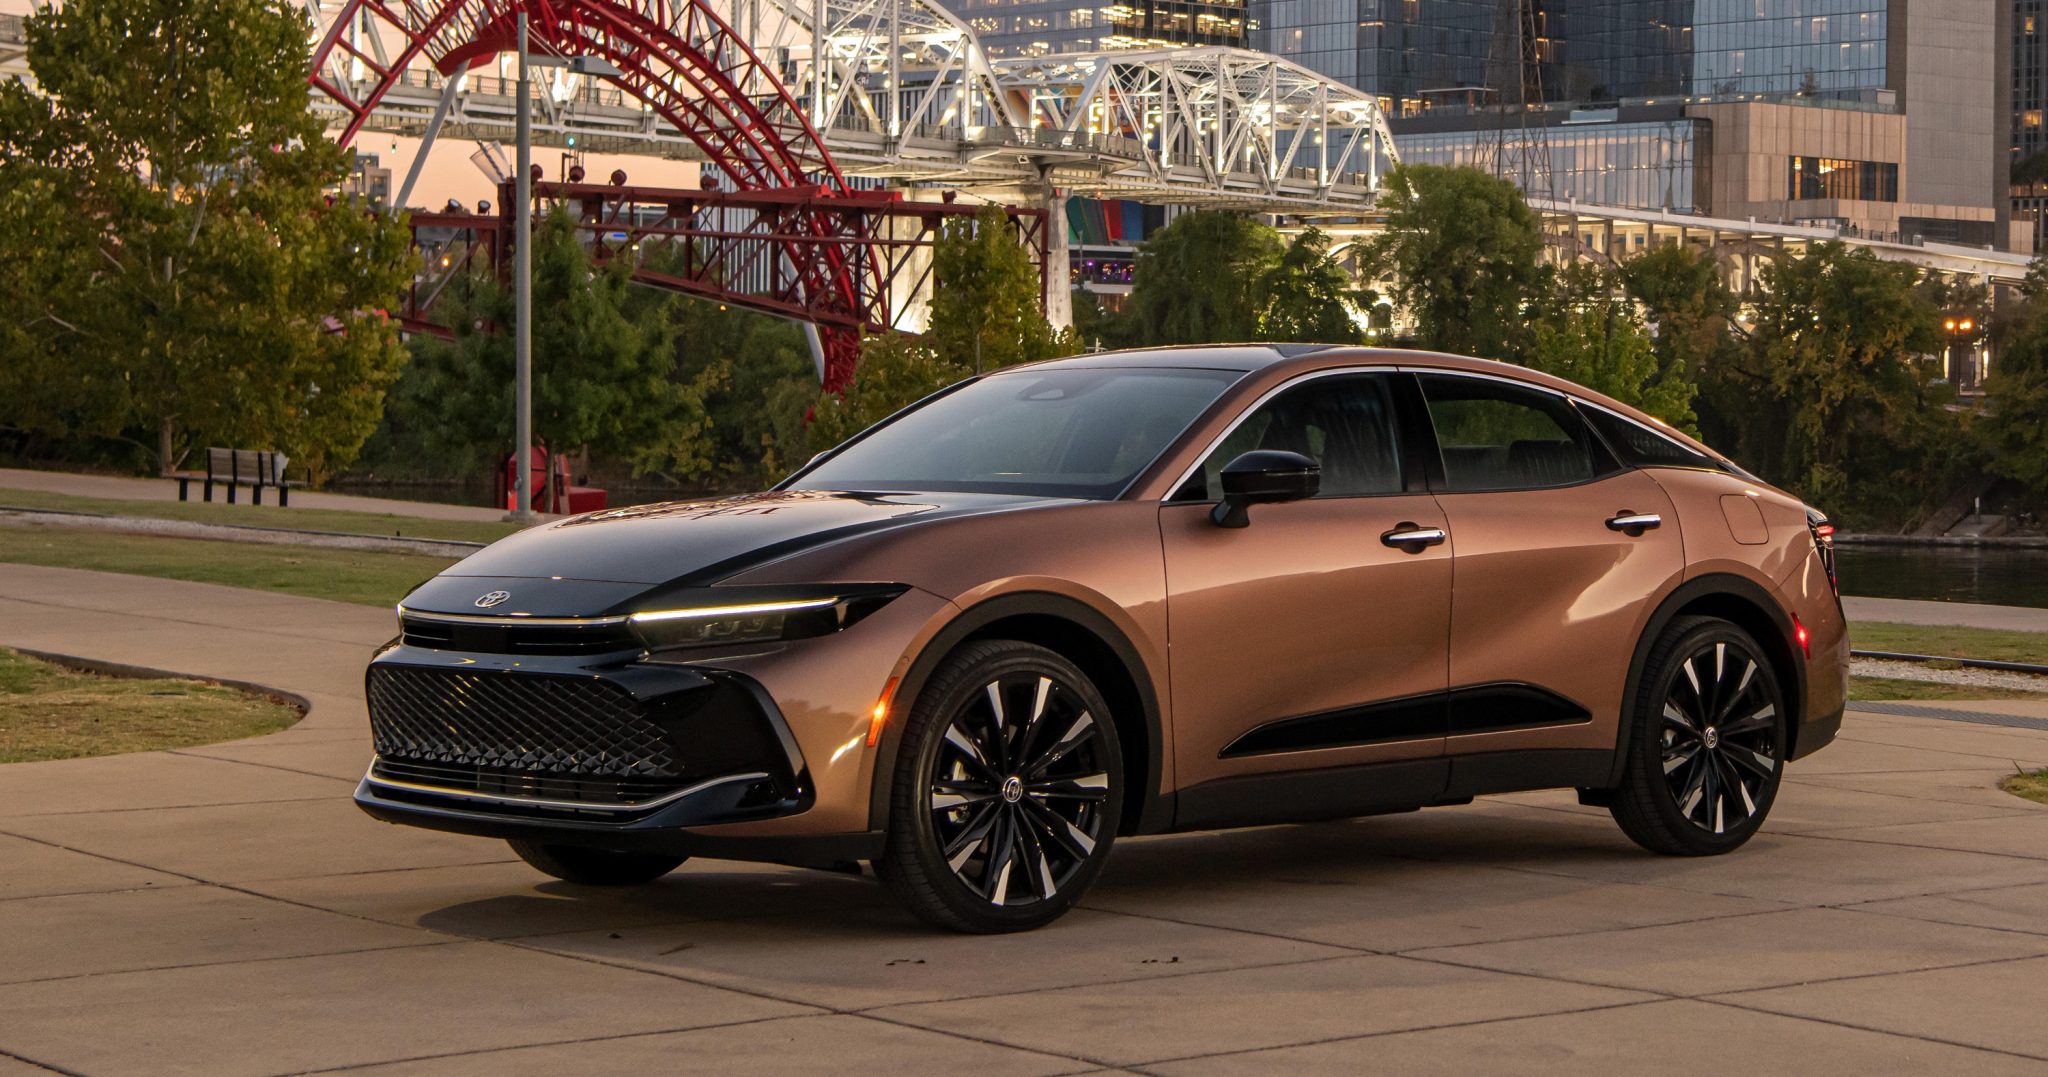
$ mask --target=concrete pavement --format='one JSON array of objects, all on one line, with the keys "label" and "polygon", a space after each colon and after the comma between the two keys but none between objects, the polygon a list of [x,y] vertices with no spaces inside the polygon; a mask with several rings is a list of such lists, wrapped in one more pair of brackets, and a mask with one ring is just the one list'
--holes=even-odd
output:
[{"label": "concrete pavement", "polygon": [[1954,626],[2009,631],[2048,633],[2048,609],[1955,602],[1859,597],[1843,597],[1844,610],[1851,622],[1886,622],[1930,626]]},{"label": "concrete pavement", "polygon": [[[0,468],[0,490],[17,489],[95,498],[154,501],[177,500],[177,482],[169,479],[154,479],[7,468]],[[294,490],[291,495],[293,507],[331,509],[449,520],[495,522],[504,516],[503,511],[483,506],[467,506],[319,492],[308,490]],[[189,495],[196,500],[200,495],[196,482]],[[245,502],[252,492],[245,488],[238,493]],[[216,491],[216,502],[224,500],[225,493]],[[274,505],[274,493],[265,502]]]},{"label": "concrete pavement", "polygon": [[495,844],[375,824],[346,799],[367,758],[360,667],[392,629],[388,611],[180,582],[0,564],[0,643],[277,686],[313,703],[295,729],[256,740],[173,752],[0,767],[0,1077],[36,1072],[261,1074],[353,1069],[379,1073],[962,1071],[1050,1075],[1112,1069],[1153,1073],[1581,1073],[1635,1071],[1711,1058],[1715,1070],[1796,1069],[1812,1074],[2048,1074],[2048,812],[1994,788],[2013,765],[2048,766],[2048,732],[1852,713],[1841,742],[1793,768],[1765,833],[1732,857],[1679,861],[1640,854],[1601,813],[1549,792],[1374,820],[1125,841],[1082,909],[1043,932],[992,939],[932,934],[894,910],[872,879],[701,861],[652,886],[624,893],[583,890],[540,877]]}]

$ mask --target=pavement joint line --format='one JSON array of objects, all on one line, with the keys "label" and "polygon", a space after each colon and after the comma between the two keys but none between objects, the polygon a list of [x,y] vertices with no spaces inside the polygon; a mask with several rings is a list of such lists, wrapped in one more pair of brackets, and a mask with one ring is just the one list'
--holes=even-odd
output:
[{"label": "pavement joint line", "polygon": [[0,1047],[0,1056],[9,1059],[49,1072],[66,1075],[66,1077],[87,1077],[80,1072],[43,1062],[31,1057]]},{"label": "pavement joint line", "polygon": [[150,812],[191,808],[215,808],[323,802],[334,799],[330,796],[314,796],[241,801],[210,802],[195,804],[171,804],[17,813],[0,812],[0,819],[33,819],[101,815],[115,815],[139,812]]},{"label": "pavement joint line", "polygon": [[[2048,929],[2035,931],[2022,928],[1989,925],[1953,920],[1945,920],[1929,915],[1920,915],[1890,910],[1864,908],[1857,905],[1833,906],[1841,911],[1860,913],[1927,924],[1995,931],[2039,938],[2048,936]],[[1931,895],[1939,898],[1948,895]],[[2039,956],[2048,956],[2046,952]]]},{"label": "pavement joint line", "polygon": [[[232,625],[167,616],[158,613],[138,612],[120,613],[88,607],[7,595],[1,602],[22,604],[105,617],[119,616],[131,622],[149,620],[192,626],[217,631],[243,632],[268,638],[280,636],[339,646],[361,646],[361,641],[275,629],[263,631]],[[361,609],[382,608],[350,603],[336,603]],[[330,601],[317,599],[305,599],[309,601]],[[147,579],[158,579],[158,577],[141,577]]]},{"label": "pavement joint line", "polygon": [[[1884,747],[1901,748],[1924,752],[1937,751],[1942,754],[1972,759],[1994,760],[2007,766],[2013,765],[2015,759],[2010,755],[1991,755],[1978,752],[1960,751],[1952,748],[1936,749],[1927,749],[1919,745],[1897,743],[1892,741],[1869,739],[1858,736],[1845,736],[1840,738],[1850,742]],[[1963,769],[1961,768],[1941,768],[1945,769]]]},{"label": "pavement joint line", "polygon": [[516,1051],[609,1042],[732,1028],[777,1021],[805,1020],[834,1015],[821,1013],[751,1018],[693,1026],[687,1026],[479,1048],[471,1050],[416,1055],[399,1058],[369,1060],[337,1066],[303,1070],[281,1071],[278,1077],[306,1077],[317,1074],[342,1073],[375,1067],[499,1054]]},{"label": "pavement joint line", "polygon": [[[1900,848],[1911,848],[1934,851],[1979,855],[2023,862],[2048,864],[2048,854],[2036,856],[1979,849],[1959,849],[1952,847],[1901,841],[1886,841],[1873,838],[1861,838],[1848,836],[1842,831],[1825,832],[1784,835],[1788,837],[1805,838],[1811,840],[1833,841]],[[1927,823],[1906,823],[1902,824],[1884,824],[1860,829],[1882,829],[1893,826],[1919,826]],[[2044,828],[2044,833],[2048,833],[2048,828]]]},{"label": "pavement joint line", "polygon": [[1701,997],[1692,1000],[1708,1005],[1719,1006],[1746,1012],[1773,1016],[1924,1042],[2033,1061],[2048,1061],[2048,1057],[1963,1041],[1902,1031],[1898,1029],[1859,1024],[1837,1018],[1821,1017],[1808,1014],[1792,1014],[1755,1005],[1746,1005],[1724,998]]},{"label": "pavement joint line", "polygon": [[493,865],[518,863],[517,858],[497,858],[484,860],[373,868],[340,872],[322,872],[303,875],[281,876],[252,881],[259,884],[290,882],[330,878],[348,878],[370,875],[478,867]]},{"label": "pavement joint line", "polygon": [[1258,1054],[1331,1044],[1368,1040],[1397,1035],[1474,1027],[1518,1021],[1540,1019],[1631,1008],[1683,1000],[1659,997],[1532,1013],[1323,1037],[1298,1042],[1242,1049],[1217,1051],[1153,1059],[1127,1065],[1144,1073],[1153,1072],[1142,1068],[1188,1061]]},{"label": "pavement joint line", "polygon": [[[345,778],[313,771],[244,759],[207,755],[199,755],[185,748],[164,749],[165,754],[175,755],[184,758],[201,759],[272,770],[344,783],[353,786],[360,782],[360,778]],[[235,743],[234,741],[218,743]],[[246,740],[255,738],[240,738]]]},{"label": "pavement joint line", "polygon": [[1842,831],[1877,828],[1889,826],[1940,824],[1960,824],[2030,817],[2031,812],[2017,808],[2012,809],[1998,808],[1988,805],[1981,805],[1988,814],[1933,820],[1920,820],[1901,823],[1853,823],[1800,828],[1796,830],[1780,829],[1777,833],[1822,836]]},{"label": "pavement joint line", "polygon": [[116,968],[64,975],[46,976],[17,980],[0,980],[0,991],[15,987],[138,974],[277,963],[281,962],[450,946],[474,940],[441,938],[425,941],[286,954],[134,967]]},{"label": "pavement joint line", "polygon": [[84,897],[117,894],[144,893],[177,889],[187,886],[202,886],[211,885],[179,877],[178,883],[161,886],[119,886],[103,889],[64,891],[52,893],[37,893],[0,897],[0,906],[9,903],[49,898],[70,897]]},{"label": "pavement joint line", "polygon": [[1200,929],[1225,931],[1236,934],[1278,941],[1335,947],[1352,952],[1342,956],[1387,955],[1390,951],[1341,943],[1329,943],[1278,932],[1265,931],[1234,925],[1211,924],[1161,914],[1109,908],[1083,902],[1076,905],[1090,911],[1129,918],[1153,921]]},{"label": "pavement joint line", "polygon": [[1214,968],[1193,969],[1153,975],[1105,979],[1069,984],[1057,984],[1015,990],[956,995],[930,999],[888,1002],[852,1008],[834,1008],[836,1012],[857,1016],[873,1015],[885,1010],[1027,996],[1093,988],[1152,983],[1199,976],[1295,967],[1367,957],[1395,956],[1374,952],[1347,952],[1273,961],[1257,961]]}]

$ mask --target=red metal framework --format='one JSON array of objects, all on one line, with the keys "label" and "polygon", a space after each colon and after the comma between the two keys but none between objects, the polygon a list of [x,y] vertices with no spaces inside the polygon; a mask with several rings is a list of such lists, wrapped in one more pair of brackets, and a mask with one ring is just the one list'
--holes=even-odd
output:
[{"label": "red metal framework", "polygon": [[[341,108],[346,118],[338,140],[348,143],[409,66],[424,59],[447,77],[463,72],[470,63],[516,48],[516,14],[526,12],[534,51],[600,56],[624,72],[614,80],[690,139],[744,192],[797,192],[773,217],[774,251],[792,270],[779,294],[760,304],[817,323],[826,355],[825,383],[836,389],[850,377],[857,357],[860,327],[888,325],[872,317],[887,289],[871,270],[885,260],[858,252],[870,199],[851,190],[794,100],[743,39],[702,0],[346,0],[315,50],[309,82]],[[763,85],[776,88],[773,96],[758,93]],[[340,78],[343,68],[362,77]]]},{"label": "red metal framework", "polygon": [[[919,252],[934,245],[947,219],[973,219],[978,207],[905,201],[892,192],[856,191],[834,196],[815,186],[755,191],[651,188],[545,181],[534,185],[535,198],[571,214],[599,261],[638,250],[643,262],[634,279],[645,285],[817,324],[821,337],[857,340],[861,332],[895,326],[904,300],[927,291],[933,267]],[[401,314],[402,322],[411,331],[446,332],[431,319],[432,307],[446,288],[476,272],[498,273],[512,227],[513,192],[507,184],[495,215],[417,213],[412,216],[415,242],[428,261]],[[809,302],[804,284],[829,271],[868,283],[851,311],[824,309]],[[1047,213],[1011,207],[1005,211],[1041,272],[1041,302],[1054,282],[1046,278]],[[828,343],[825,383],[837,389],[852,372],[851,360],[838,370]],[[820,218],[833,220],[837,231],[822,235],[808,227]]]}]

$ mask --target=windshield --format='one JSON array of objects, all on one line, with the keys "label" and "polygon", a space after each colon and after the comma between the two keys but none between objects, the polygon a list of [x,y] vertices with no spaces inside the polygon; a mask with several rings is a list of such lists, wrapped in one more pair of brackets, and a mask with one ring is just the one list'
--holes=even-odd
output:
[{"label": "windshield", "polygon": [[1238,371],[1144,368],[1073,369],[1065,368],[1000,373],[966,385],[872,430],[790,484],[793,489],[966,491],[1102,499],[1114,497],[1240,376]]}]

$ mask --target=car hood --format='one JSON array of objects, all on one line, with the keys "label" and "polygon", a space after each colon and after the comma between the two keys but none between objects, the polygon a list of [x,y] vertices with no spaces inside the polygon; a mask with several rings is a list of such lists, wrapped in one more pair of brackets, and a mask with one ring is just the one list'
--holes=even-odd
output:
[{"label": "car hood", "polygon": [[[612,612],[617,605],[651,590],[707,585],[749,568],[844,538],[954,517],[1061,503],[1060,499],[976,493],[886,493],[823,491],[779,491],[709,499],[634,506],[583,515],[522,531],[468,557],[414,591],[403,603],[407,608],[427,612],[530,616],[579,616]],[[485,603],[497,591],[509,596]]]}]

